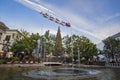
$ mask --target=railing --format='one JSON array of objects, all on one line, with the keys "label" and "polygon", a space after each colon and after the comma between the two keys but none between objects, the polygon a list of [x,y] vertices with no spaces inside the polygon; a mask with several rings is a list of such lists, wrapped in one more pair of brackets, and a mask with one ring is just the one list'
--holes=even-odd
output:
[{"label": "railing", "polygon": [[105,62],[97,61],[99,62],[95,61],[92,61],[94,62],[89,62],[88,65],[96,65],[105,66]]},{"label": "railing", "polygon": [[100,62],[89,62],[88,65],[96,65],[108,67],[113,68],[120,68],[120,63],[112,63]]},{"label": "railing", "polygon": [[120,63],[106,63],[105,67],[106,66],[107,67],[111,67],[120,68]]}]

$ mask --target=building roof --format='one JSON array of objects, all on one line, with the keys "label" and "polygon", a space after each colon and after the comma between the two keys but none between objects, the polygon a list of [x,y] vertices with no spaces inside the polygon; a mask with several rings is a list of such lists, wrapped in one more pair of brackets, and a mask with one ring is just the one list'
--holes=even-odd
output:
[{"label": "building roof", "polygon": [[[103,50],[104,44],[103,42],[99,42],[101,43],[97,44],[97,48],[100,48],[98,49]],[[115,38],[119,38],[120,40],[119,36],[120,38],[120,32],[118,32],[118,33],[112,36],[109,37]]]},{"label": "building roof", "polygon": [[16,29],[8,29],[5,31],[17,31],[18,33],[18,30]]},{"label": "building roof", "polygon": [[9,29],[3,22],[0,22],[0,29],[4,30]]},{"label": "building roof", "polygon": [[116,38],[120,37],[120,32],[116,34],[111,37]]}]

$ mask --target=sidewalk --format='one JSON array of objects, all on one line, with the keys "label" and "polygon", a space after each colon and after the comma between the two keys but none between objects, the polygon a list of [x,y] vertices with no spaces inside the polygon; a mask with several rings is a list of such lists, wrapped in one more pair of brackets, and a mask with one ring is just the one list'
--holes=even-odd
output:
[{"label": "sidewalk", "polygon": [[33,67],[44,66],[44,64],[40,63],[36,64],[0,64],[0,67]]}]

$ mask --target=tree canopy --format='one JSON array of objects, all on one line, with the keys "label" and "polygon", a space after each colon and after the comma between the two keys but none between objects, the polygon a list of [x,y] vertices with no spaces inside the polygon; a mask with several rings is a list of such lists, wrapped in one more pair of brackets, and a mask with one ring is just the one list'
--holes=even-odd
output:
[{"label": "tree canopy", "polygon": [[116,39],[111,37],[106,38],[108,39],[103,40],[104,46],[104,51],[108,56],[109,57],[113,57],[114,52],[116,52],[120,51],[120,39]]},{"label": "tree canopy", "polygon": [[[91,43],[89,39],[83,36],[81,37],[77,35],[73,35],[69,37],[68,35],[64,37],[64,39],[65,49],[68,54],[72,56],[74,56],[75,59],[79,58],[78,57],[78,49],[79,49],[81,57],[81,58],[84,57],[87,62],[88,60],[89,59],[93,59],[91,58],[95,55],[97,55],[97,49],[95,44]],[[73,49],[73,55],[71,55],[72,51],[72,47]]]},{"label": "tree canopy", "polygon": [[[90,41],[89,39],[83,36],[74,35],[68,36],[68,35],[63,37],[62,39],[61,35],[60,28],[58,28],[58,31],[56,36],[51,34],[49,30],[44,33],[46,34],[42,35],[38,34],[40,33],[32,33],[31,35],[26,31],[22,30],[21,33],[22,34],[24,35],[24,38],[20,39],[17,39],[16,42],[15,41],[11,47],[11,50],[16,53],[23,52],[29,53],[31,55],[34,50],[34,49],[39,48],[39,54],[40,52],[42,56],[45,52],[45,55],[47,55],[51,53],[55,53],[53,55],[57,56],[61,56],[65,55],[65,52],[70,57],[74,57],[75,60],[77,60],[78,56],[78,50],[79,48],[80,55],[80,59],[85,58],[86,61],[88,61],[88,59],[93,59],[91,58],[95,55],[97,55],[97,50],[96,45],[91,42]],[[38,40],[40,40],[40,45],[39,43],[38,45]],[[37,46],[39,45],[39,47]]]}]

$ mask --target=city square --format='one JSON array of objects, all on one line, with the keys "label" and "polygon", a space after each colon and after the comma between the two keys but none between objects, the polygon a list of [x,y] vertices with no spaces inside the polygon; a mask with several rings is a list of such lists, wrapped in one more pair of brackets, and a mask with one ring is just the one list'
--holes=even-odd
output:
[{"label": "city square", "polygon": [[119,8],[120,1],[104,0],[103,1],[97,0],[75,0],[77,1],[69,0],[14,0],[8,1],[10,0],[1,0],[0,3],[0,76],[1,74],[0,80],[119,80],[120,78],[120,28],[119,24],[120,18],[120,12]]}]

